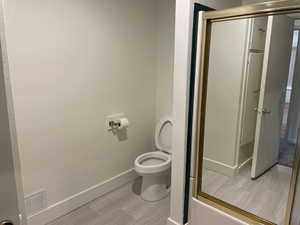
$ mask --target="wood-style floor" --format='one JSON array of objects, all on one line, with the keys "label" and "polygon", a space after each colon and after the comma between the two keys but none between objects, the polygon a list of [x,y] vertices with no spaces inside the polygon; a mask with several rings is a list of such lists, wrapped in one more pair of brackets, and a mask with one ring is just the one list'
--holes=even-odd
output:
[{"label": "wood-style floor", "polygon": [[152,203],[143,201],[139,195],[135,194],[135,188],[140,181],[139,179],[134,183],[130,183],[104,196],[99,198],[56,220],[47,225],[166,225],[167,218],[169,217],[170,205],[169,197],[157,202]]},{"label": "wood-style floor", "polygon": [[206,193],[254,214],[260,217],[268,220],[280,225],[283,225],[286,206],[288,198],[288,194],[292,170],[291,168],[279,165],[277,165],[262,176],[255,180],[251,180],[250,175],[250,166],[246,167],[239,174],[234,177],[228,177],[209,170],[204,170],[203,175],[203,183],[202,190]]}]

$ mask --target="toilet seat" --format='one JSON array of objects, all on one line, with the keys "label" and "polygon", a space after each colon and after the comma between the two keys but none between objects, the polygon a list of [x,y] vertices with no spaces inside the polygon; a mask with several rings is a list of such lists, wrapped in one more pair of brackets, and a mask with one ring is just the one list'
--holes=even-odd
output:
[{"label": "toilet seat", "polygon": [[172,147],[171,146],[171,141],[172,133],[170,129],[172,128],[173,124],[172,120],[170,116],[166,116],[162,118],[161,118],[158,122],[155,129],[155,145],[157,149],[157,150],[165,152],[171,154]]},{"label": "toilet seat", "polygon": [[145,153],[136,158],[135,163],[135,169],[137,173],[144,174],[148,174],[159,173],[168,170],[171,166],[171,156],[168,154],[160,151],[157,151],[153,152]]},{"label": "toilet seat", "polygon": [[169,195],[170,191],[171,179],[170,174],[171,170],[172,130],[173,123],[170,117],[164,117],[157,123],[155,131],[155,146],[157,151],[145,153],[137,157],[134,164],[136,173],[142,177],[141,194],[141,198],[146,201],[154,202],[162,199]]}]

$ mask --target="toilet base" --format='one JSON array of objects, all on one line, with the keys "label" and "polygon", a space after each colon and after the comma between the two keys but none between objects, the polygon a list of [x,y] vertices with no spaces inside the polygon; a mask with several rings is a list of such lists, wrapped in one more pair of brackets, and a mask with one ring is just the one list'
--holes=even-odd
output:
[{"label": "toilet base", "polygon": [[166,174],[162,175],[144,175],[142,179],[141,197],[143,200],[153,202],[158,201],[168,196],[170,192],[170,174]]}]

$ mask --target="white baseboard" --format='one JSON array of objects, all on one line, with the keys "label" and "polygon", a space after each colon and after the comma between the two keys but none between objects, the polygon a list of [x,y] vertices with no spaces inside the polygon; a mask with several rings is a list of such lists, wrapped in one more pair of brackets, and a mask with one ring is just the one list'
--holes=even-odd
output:
[{"label": "white baseboard", "polygon": [[203,167],[204,167],[210,170],[223,174],[227,176],[234,176],[236,172],[237,168],[237,166],[231,166],[218,161],[212,160],[207,158],[203,158]]},{"label": "white baseboard", "polygon": [[57,218],[64,215],[73,210],[111,191],[137,178],[138,176],[133,168],[129,170],[124,172],[120,174],[101,183],[95,185],[81,192],[67,198],[63,200],[52,205],[38,213],[29,217],[28,218],[28,225],[44,225]]},{"label": "white baseboard", "polygon": [[252,157],[251,157],[247,159],[242,163],[241,163],[239,167],[238,168],[239,173],[243,168],[249,164],[251,164],[252,160]]},{"label": "white baseboard", "polygon": [[167,225],[183,225],[176,222],[169,217],[167,221]]}]

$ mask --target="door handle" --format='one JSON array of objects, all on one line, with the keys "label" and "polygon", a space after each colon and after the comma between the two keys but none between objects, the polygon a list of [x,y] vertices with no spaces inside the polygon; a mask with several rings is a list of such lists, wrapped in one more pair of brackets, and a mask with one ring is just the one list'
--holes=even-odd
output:
[{"label": "door handle", "polygon": [[14,225],[12,221],[8,220],[3,220],[5,221],[1,221],[0,224],[1,225]]},{"label": "door handle", "polygon": [[254,111],[257,111],[259,113],[267,114],[271,113],[271,111],[265,108],[261,109],[260,110],[257,106],[256,108],[255,106]]},{"label": "door handle", "polygon": [[262,111],[262,113],[266,113],[267,114],[271,113],[271,111],[265,108],[263,108]]}]

